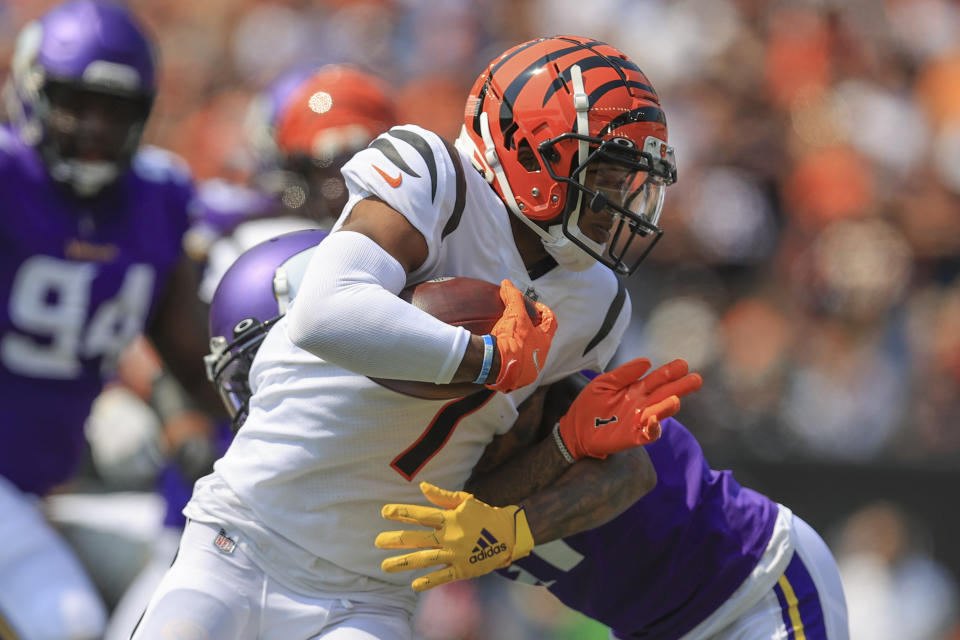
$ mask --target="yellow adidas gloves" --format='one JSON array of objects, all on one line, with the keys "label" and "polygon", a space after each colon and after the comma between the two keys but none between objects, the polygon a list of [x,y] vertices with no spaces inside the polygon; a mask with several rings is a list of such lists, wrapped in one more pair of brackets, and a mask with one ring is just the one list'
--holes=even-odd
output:
[{"label": "yellow adidas gloves", "polygon": [[445,566],[413,581],[412,588],[419,592],[452,581],[480,576],[509,565],[515,560],[527,556],[535,545],[522,507],[514,506],[500,508],[491,506],[474,498],[471,493],[446,491],[426,482],[420,482],[420,488],[426,498],[437,507],[402,504],[386,504],[382,510],[383,517],[394,521],[430,527],[430,530],[406,530],[381,532],[374,543],[380,549],[422,549],[408,554],[387,558],[381,565],[384,571],[390,573],[407,570],[417,570],[439,565]]}]

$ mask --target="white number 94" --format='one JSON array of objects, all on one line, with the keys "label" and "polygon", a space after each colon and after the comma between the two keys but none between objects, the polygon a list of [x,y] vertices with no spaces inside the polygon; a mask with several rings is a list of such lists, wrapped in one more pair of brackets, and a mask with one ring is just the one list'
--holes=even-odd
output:
[{"label": "white number 94", "polygon": [[30,334],[9,332],[0,339],[0,357],[7,368],[16,373],[39,378],[72,379],[81,374],[81,359],[105,356],[105,364],[111,367],[122,349],[143,329],[155,279],[154,267],[146,264],[133,264],[128,268],[117,295],[99,304],[87,324],[93,281],[97,274],[97,265],[62,260],[37,254],[24,261],[14,277],[9,302],[9,311],[12,324]]}]

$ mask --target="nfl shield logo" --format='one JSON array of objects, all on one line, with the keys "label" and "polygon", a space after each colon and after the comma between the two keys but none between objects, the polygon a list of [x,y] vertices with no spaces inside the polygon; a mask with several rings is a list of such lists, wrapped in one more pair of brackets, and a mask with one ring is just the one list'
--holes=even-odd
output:
[{"label": "nfl shield logo", "polygon": [[221,528],[218,533],[214,541],[214,545],[222,552],[228,554],[232,554],[236,547],[236,542],[227,536],[225,530]]}]

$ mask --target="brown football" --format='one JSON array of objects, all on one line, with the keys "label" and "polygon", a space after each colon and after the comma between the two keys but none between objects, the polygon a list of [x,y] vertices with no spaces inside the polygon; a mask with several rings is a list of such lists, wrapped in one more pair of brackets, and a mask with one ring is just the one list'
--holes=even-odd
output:
[{"label": "brown football", "polygon": [[[451,277],[431,280],[407,287],[400,294],[401,298],[447,324],[464,327],[473,334],[487,334],[502,315],[504,307],[499,295],[500,286],[479,279],[464,277]],[[485,386],[468,382],[439,385],[427,382],[376,378],[370,378],[380,385],[403,394],[424,399],[451,399],[465,396],[482,390]],[[539,321],[539,313],[530,297],[525,297],[526,310],[535,323]]]}]

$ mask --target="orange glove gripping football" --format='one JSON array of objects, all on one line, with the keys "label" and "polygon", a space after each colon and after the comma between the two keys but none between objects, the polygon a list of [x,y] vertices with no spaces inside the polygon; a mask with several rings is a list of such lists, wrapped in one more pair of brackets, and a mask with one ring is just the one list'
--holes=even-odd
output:
[{"label": "orange glove gripping football", "polygon": [[552,310],[544,304],[538,302],[534,304],[540,315],[540,322],[535,325],[526,311],[523,295],[508,279],[501,281],[500,295],[505,307],[502,315],[490,332],[495,338],[501,361],[500,372],[495,382],[486,386],[491,389],[507,393],[530,384],[536,380],[548,355],[552,339],[557,327],[556,319]]},{"label": "orange glove gripping football", "polygon": [[660,437],[660,420],[674,415],[680,408],[679,397],[692,393],[702,386],[702,378],[698,373],[688,374],[688,364],[682,359],[677,359],[656,369],[644,378],[651,365],[648,360],[641,358],[626,363],[612,371],[599,375],[582,390],[557,426],[562,454],[564,446],[574,460],[584,457],[604,458],[610,454],[637,446],[651,443]]}]

